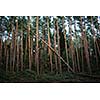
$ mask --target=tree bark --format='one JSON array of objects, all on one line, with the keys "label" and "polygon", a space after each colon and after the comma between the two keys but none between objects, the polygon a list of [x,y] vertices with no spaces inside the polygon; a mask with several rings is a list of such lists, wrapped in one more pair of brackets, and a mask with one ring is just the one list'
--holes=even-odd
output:
[{"label": "tree bark", "polygon": [[[52,53],[49,47],[48,49],[48,53],[50,60],[51,72],[52,73],[53,72],[52,59]],[[47,23],[48,35],[48,43],[50,47],[51,45],[50,37],[49,24],[49,19],[47,15]]]},{"label": "tree bark", "polygon": [[[60,57],[60,41],[59,30],[58,23],[58,19],[56,22],[57,31],[57,35],[58,45],[58,53]],[[58,60],[60,70],[60,74],[62,74],[62,70],[61,59],[59,57]]]},{"label": "tree bark", "polygon": [[[64,17],[63,17],[62,21],[63,27],[64,32],[63,30],[63,32],[65,41],[65,45],[66,55],[66,60],[69,65],[68,51],[66,39],[66,33],[64,23]],[[69,72],[69,67],[68,70]]]},{"label": "tree bark", "polygon": [[36,57],[35,58],[37,70],[37,75],[39,75],[39,43],[38,45],[39,39],[39,32],[38,31],[39,27],[38,23],[39,25],[39,17],[37,15],[36,20]]},{"label": "tree bark", "polygon": [[[57,46],[56,48],[57,43],[56,39],[57,39],[56,35],[57,37],[57,33],[55,27],[54,28],[54,49],[56,53],[57,51]],[[56,70],[57,75],[58,73],[58,68],[57,61],[57,57],[54,53],[55,62]],[[55,25],[55,20],[54,22],[54,27]]]},{"label": "tree bark", "polygon": [[30,38],[30,17],[28,15],[28,50],[29,62],[29,70],[31,70],[31,44],[30,41],[31,43]]}]

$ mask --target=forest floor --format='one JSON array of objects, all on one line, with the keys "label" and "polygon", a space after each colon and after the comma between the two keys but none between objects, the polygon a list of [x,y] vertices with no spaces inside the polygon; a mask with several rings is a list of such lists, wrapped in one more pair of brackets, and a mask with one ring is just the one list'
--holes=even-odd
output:
[{"label": "forest floor", "polygon": [[26,70],[22,72],[20,72],[22,71],[18,72],[11,74],[13,73],[7,73],[3,70],[1,70],[0,73],[0,82],[3,83],[95,83],[93,82],[99,83],[100,81],[100,74],[98,71],[98,75],[96,75],[97,73],[93,75],[89,75],[81,73],[76,74],[65,72],[61,74],[63,75],[59,74],[49,74],[51,73],[46,74],[42,74],[39,76],[38,77],[34,71],[32,71]]}]

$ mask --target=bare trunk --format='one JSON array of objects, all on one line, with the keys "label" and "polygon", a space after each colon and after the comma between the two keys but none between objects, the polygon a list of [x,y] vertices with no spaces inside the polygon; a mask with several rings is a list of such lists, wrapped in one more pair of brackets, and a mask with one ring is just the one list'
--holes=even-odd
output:
[{"label": "bare trunk", "polygon": [[[49,47],[48,49],[48,53],[50,60],[51,70],[51,74],[53,72],[52,59],[52,53]],[[50,47],[51,45],[50,37],[49,24],[49,18],[47,16],[47,23],[48,35],[48,43]]]},{"label": "bare trunk", "polygon": [[[55,29],[54,29],[54,50],[55,50],[55,52],[57,52],[57,49],[56,49],[57,48],[56,45],[57,45],[57,42],[56,42],[56,35],[57,35],[57,32],[55,31]],[[56,73],[58,73],[58,66],[57,66],[57,56],[54,54],[54,58],[55,58]],[[55,26],[55,23],[54,23]],[[55,28],[55,27],[54,28]]]},{"label": "bare trunk", "polygon": [[21,71],[23,71],[23,29],[21,32],[21,39],[20,37],[21,41]]},{"label": "bare trunk", "polygon": [[2,61],[2,38],[0,36],[0,64]]},{"label": "bare trunk", "polygon": [[62,60],[63,64],[64,62],[66,66],[74,73],[73,69],[72,69],[68,63],[59,55],[60,54],[56,52],[53,48],[48,45],[48,43],[46,43],[46,41],[41,38],[38,38],[42,40],[41,41],[47,45],[52,51],[53,52],[57,55],[60,60]]},{"label": "bare trunk", "polygon": [[[44,69],[46,65],[45,63],[46,63],[45,59],[46,59],[45,54],[47,54],[45,53],[45,44],[42,42],[42,49],[41,50],[40,58],[41,58],[41,66],[40,66],[40,73],[42,74],[42,73],[44,73]],[[42,38],[43,38],[43,40],[45,40],[45,25],[43,25],[43,27],[42,27]],[[45,54],[44,53],[45,53]]]},{"label": "bare trunk", "polygon": [[85,23],[84,21],[84,25],[83,27],[82,21],[82,17],[80,17],[81,24],[81,28],[83,41],[84,50],[87,63],[89,72],[91,75],[92,70],[91,72],[90,62],[89,55],[88,47],[88,43],[86,35],[86,33],[85,29],[86,31],[85,27]]},{"label": "bare trunk", "polygon": [[12,43],[11,41],[10,50],[10,71],[12,71]]},{"label": "bare trunk", "polygon": [[38,45],[39,39],[39,32],[38,34],[39,25],[38,27],[39,21],[39,17],[37,15],[36,20],[36,57],[35,58],[37,70],[37,75],[39,75],[39,43]]},{"label": "bare trunk", "polygon": [[31,49],[30,36],[30,17],[28,15],[28,50],[29,62],[29,70],[31,70]]},{"label": "bare trunk", "polygon": [[[80,64],[79,61],[80,63],[79,56],[78,47],[76,47],[76,52],[77,60],[78,70],[80,73]],[[75,20],[74,28],[75,32],[75,37],[77,41],[76,27],[76,22]],[[76,45],[78,45],[77,42]]]},{"label": "bare trunk", "polygon": [[71,52],[71,56],[72,60],[73,69],[75,72],[75,68],[74,55],[74,48],[72,38],[72,20],[70,16],[69,28],[70,38],[70,47],[71,51],[69,52]]},{"label": "bare trunk", "polygon": [[13,72],[15,68],[15,64],[16,52],[16,35],[18,31],[18,22],[16,22],[16,30],[15,31],[17,32],[13,32]]},{"label": "bare trunk", "polygon": [[16,23],[16,48],[17,60],[16,65],[17,69],[17,73],[19,70],[19,40],[18,36],[19,38],[18,29],[18,20]]},{"label": "bare trunk", "polygon": [[98,70],[98,57],[96,47],[96,38],[94,28],[94,27],[93,23],[94,25],[93,21],[93,17],[91,15],[91,24],[93,36],[93,41],[94,39],[93,43],[94,41],[94,50],[95,52],[96,64]]},{"label": "bare trunk", "polygon": [[[56,21],[57,33],[58,46],[58,53],[60,56],[60,39],[59,32],[58,21]],[[58,61],[60,70],[60,74],[62,74],[62,67],[60,58],[58,58]]]},{"label": "bare trunk", "polygon": [[[84,53],[83,48],[83,43],[84,45],[83,40],[83,36],[81,36],[81,41],[80,39],[81,43],[80,42],[81,50],[81,58],[82,56],[81,60],[82,68],[82,72],[84,72],[84,61],[83,54],[84,56],[83,51]],[[81,35],[83,31],[82,22],[82,18],[80,17],[81,30]]]},{"label": "bare trunk", "polygon": [[6,53],[6,72],[8,72],[8,67],[9,55],[9,48]]},{"label": "bare trunk", "polygon": [[[66,60],[69,65],[68,51],[66,39],[66,33],[64,23],[64,17],[63,17],[62,21],[64,32],[63,31],[65,41],[65,45],[66,55]],[[69,72],[69,67],[68,70]]]},{"label": "bare trunk", "polygon": [[14,35],[13,24],[11,22],[12,27],[11,25],[12,29],[12,38],[11,47],[10,54],[11,52],[10,57],[10,68],[11,72],[15,73],[14,72],[14,65],[13,67],[14,58],[13,60],[14,54]]}]

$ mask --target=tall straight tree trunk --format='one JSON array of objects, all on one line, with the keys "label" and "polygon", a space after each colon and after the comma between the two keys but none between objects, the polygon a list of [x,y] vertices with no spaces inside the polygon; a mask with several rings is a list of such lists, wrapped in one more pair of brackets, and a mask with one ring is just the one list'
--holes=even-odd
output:
[{"label": "tall straight tree trunk", "polygon": [[[59,31],[58,20],[56,22],[57,31],[57,35],[58,45],[58,53],[60,57],[60,40]],[[58,61],[60,70],[60,74],[62,74],[62,67],[60,58],[58,58]]]},{"label": "tall straight tree trunk", "polygon": [[12,42],[11,40],[10,51],[10,73],[12,70],[12,50],[13,52],[12,47]]},{"label": "tall straight tree trunk", "polygon": [[[83,43],[84,45],[83,40],[84,42],[83,37],[82,35],[81,38],[80,42],[82,43],[80,43],[81,47],[81,58],[82,56],[81,60],[82,68],[82,72],[84,72],[84,61],[83,54],[84,56],[83,52],[84,54],[83,47]],[[81,30],[81,36],[83,31],[82,22],[82,18],[80,16],[80,20]]]},{"label": "tall straight tree trunk", "polygon": [[[51,72],[52,73],[53,72],[52,59],[52,53],[49,47],[48,49],[48,53],[50,60]],[[49,24],[49,19],[47,15],[47,23],[48,35],[48,43],[50,47],[51,45],[50,37]]]},{"label": "tall straight tree trunk", "polygon": [[21,71],[23,71],[23,28],[20,29],[22,29],[21,32],[21,39],[20,37],[21,41],[21,58],[20,56],[21,60]]},{"label": "tall straight tree trunk", "polygon": [[[4,44],[4,64],[6,64],[6,60],[7,56],[6,57],[7,49],[7,41],[5,41]],[[5,37],[6,39],[6,36]]]},{"label": "tall straight tree trunk", "polygon": [[15,33],[14,31],[14,35],[13,46],[14,44],[13,48],[14,46],[13,51],[13,72],[15,68],[15,62],[16,50],[16,44],[15,37]]},{"label": "tall straight tree trunk", "polygon": [[30,40],[31,42],[30,46],[31,44],[30,48],[31,56],[31,66],[33,63],[33,38],[31,36]]},{"label": "tall straight tree trunk", "polygon": [[2,61],[2,37],[0,37],[0,64]]},{"label": "tall straight tree trunk", "polygon": [[14,46],[13,51],[13,72],[15,68],[15,64],[16,52],[16,35],[18,31],[18,21],[17,23],[18,20],[16,18],[16,29],[14,33],[13,31],[14,36],[13,37],[13,48]]},{"label": "tall straight tree trunk", "polygon": [[12,39],[11,44],[10,57],[10,68],[11,72],[15,73],[14,72],[14,68],[12,64],[13,64],[14,51],[14,33],[13,26],[13,22],[12,24],[13,20],[11,23],[12,33]]},{"label": "tall straight tree trunk", "polygon": [[[76,47],[76,52],[77,60],[78,70],[80,73],[80,64],[79,61],[80,63],[79,56],[78,47]],[[77,40],[76,27],[76,21],[74,19],[74,24],[75,36],[76,40]],[[78,45],[77,42],[76,45]]]},{"label": "tall straight tree trunk", "polygon": [[[99,55],[100,57],[100,48],[98,43],[96,39],[95,43],[96,41],[96,44]],[[98,29],[98,33],[100,36],[100,26],[98,22],[98,18],[97,17]]]},{"label": "tall straight tree trunk", "polygon": [[[46,54],[45,51],[45,45],[42,41],[42,43],[41,56],[40,55],[41,59],[41,65],[40,72],[41,74],[44,73],[44,69],[46,65],[45,62],[46,57],[45,54]],[[42,32],[42,39],[45,40],[45,25],[43,23]]]},{"label": "tall straight tree trunk", "polygon": [[91,70],[90,63],[89,54],[88,47],[88,43],[86,35],[86,33],[85,29],[86,31],[85,27],[85,23],[84,21],[84,25],[83,27],[82,21],[82,17],[80,16],[81,25],[82,31],[83,43],[85,55],[86,60],[88,67],[88,68],[90,75],[92,71]]},{"label": "tall straight tree trunk", "polygon": [[9,55],[9,47],[6,52],[6,72],[8,72],[8,67]]},{"label": "tall straight tree trunk", "polygon": [[37,70],[37,75],[39,75],[39,42],[38,44],[39,40],[39,31],[38,33],[39,25],[39,17],[37,15],[36,20],[36,52],[35,59]]},{"label": "tall straight tree trunk", "polygon": [[28,51],[29,63],[29,70],[31,70],[31,47],[30,34],[30,17],[28,15]]},{"label": "tall straight tree trunk", "polygon": [[94,28],[93,17],[91,15],[91,25],[92,29],[93,37],[94,48],[96,59],[96,64],[98,70],[98,57],[96,47],[96,38]]},{"label": "tall straight tree trunk", "polygon": [[19,70],[19,40],[18,36],[19,38],[18,29],[18,19],[16,22],[16,50],[17,60],[16,65],[17,69],[17,73]]},{"label": "tall straight tree trunk", "polygon": [[[63,29],[65,31],[63,31],[65,43],[66,56],[66,60],[69,65],[68,51],[66,39],[66,33],[64,23],[64,15],[62,19]],[[69,72],[69,67],[68,70]]]},{"label": "tall straight tree trunk", "polygon": [[27,57],[27,48],[28,50],[27,45],[27,41],[28,43],[27,39],[28,37],[26,33],[26,35],[25,46],[25,52],[24,61],[26,61]]},{"label": "tall straight tree trunk", "polygon": [[[54,49],[56,53],[57,51],[57,46],[56,48],[57,43],[56,39],[58,39],[56,37],[57,33],[55,27],[54,28]],[[56,74],[58,74],[58,70],[57,61],[57,56],[58,55],[54,54],[55,62],[56,70]],[[55,25],[55,20],[54,22],[54,27]]]},{"label": "tall straight tree trunk", "polygon": [[72,18],[70,16],[69,21],[69,28],[70,38],[70,42],[71,52],[70,50],[71,54],[72,62],[73,69],[75,72],[75,68],[74,55],[74,48],[72,38]]}]

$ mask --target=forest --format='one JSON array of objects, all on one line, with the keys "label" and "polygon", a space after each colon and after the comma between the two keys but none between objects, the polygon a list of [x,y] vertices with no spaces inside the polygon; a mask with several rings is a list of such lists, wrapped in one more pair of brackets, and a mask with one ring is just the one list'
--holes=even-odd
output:
[{"label": "forest", "polygon": [[0,16],[0,82],[7,83],[61,83],[73,83],[96,82],[100,82],[100,17],[98,16]]}]

